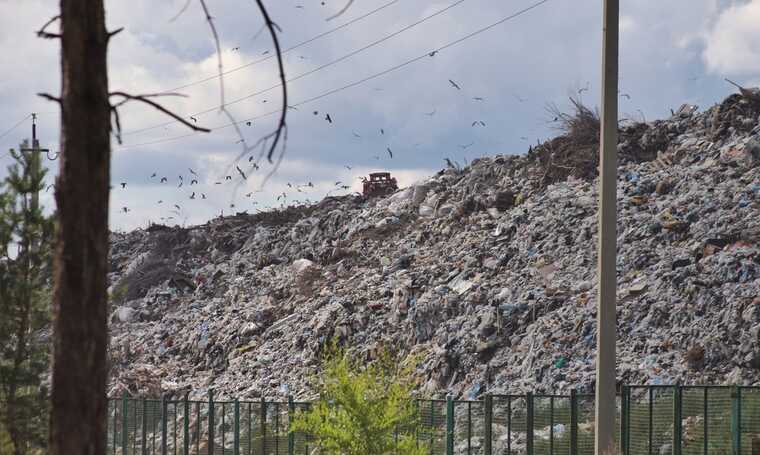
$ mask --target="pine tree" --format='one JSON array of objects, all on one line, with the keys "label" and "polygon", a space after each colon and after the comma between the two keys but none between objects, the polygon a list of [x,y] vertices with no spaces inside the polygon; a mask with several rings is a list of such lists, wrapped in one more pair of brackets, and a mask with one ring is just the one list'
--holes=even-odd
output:
[{"label": "pine tree", "polygon": [[[49,326],[50,279],[51,275],[50,248],[53,235],[52,218],[45,217],[38,203],[37,194],[43,189],[45,172],[41,170],[39,154],[34,152],[16,152],[11,150],[15,163],[8,168],[8,176],[0,184],[0,316],[0,408],[0,421],[9,438],[13,453],[21,455],[46,446],[47,402],[48,395],[42,386],[48,371],[48,341],[44,335]],[[28,148],[26,143],[21,148]]]}]

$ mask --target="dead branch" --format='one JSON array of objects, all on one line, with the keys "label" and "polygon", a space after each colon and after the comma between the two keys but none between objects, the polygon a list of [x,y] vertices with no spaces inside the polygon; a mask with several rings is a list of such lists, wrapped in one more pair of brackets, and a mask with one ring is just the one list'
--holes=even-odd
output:
[{"label": "dead branch", "polygon": [[107,37],[109,41],[111,38],[124,30],[124,27],[120,27],[116,29],[107,33]]},{"label": "dead branch", "polygon": [[41,97],[50,101],[57,102],[55,103],[61,104],[62,100],[59,98],[54,96],[47,93],[38,93],[37,95]]},{"label": "dead branch", "polygon": [[347,4],[340,10],[335,14],[334,15],[327,18],[326,21],[329,21],[334,19],[340,16],[346,12],[350,7],[353,4],[354,0],[348,0]]},{"label": "dead branch", "polygon": [[[175,119],[176,120],[194,131],[201,132],[209,132],[212,130],[205,128],[196,126],[174,113],[165,108],[161,105],[151,100],[149,95],[147,98],[145,95],[133,95],[123,92],[117,91],[109,93],[109,97],[115,96],[125,98],[122,102],[118,103],[112,107],[118,107],[122,105],[127,101],[139,101],[144,103]],[[150,96],[157,96],[155,93]]]},{"label": "dead branch", "polygon": [[[186,97],[188,96],[180,93],[151,93],[147,94],[138,95],[140,96],[138,97],[147,98],[161,97],[166,96]],[[119,107],[124,104],[130,100],[129,98],[125,98],[125,99],[112,106],[115,107]],[[112,95],[116,95],[116,92],[111,94]]]},{"label": "dead branch", "polygon": [[169,24],[173,22],[181,16],[187,9],[191,3],[192,0],[186,0],[186,1],[184,5],[176,15],[169,20]]},{"label": "dead branch", "polygon": [[115,125],[114,134],[116,138],[119,145],[123,144],[122,143],[121,132],[121,125],[118,110],[116,106],[111,106],[111,110]]},{"label": "dead branch", "polygon": [[288,108],[286,80],[284,70],[284,66],[281,48],[275,29],[280,29],[271,19],[266,8],[263,4],[262,0],[255,0],[264,19],[275,47],[278,63],[280,80],[282,85],[282,109],[280,118],[274,139],[267,156],[268,161],[271,162],[278,143],[283,131],[286,130],[286,117]]},{"label": "dead branch", "polygon": [[56,15],[49,20],[36,32],[37,36],[41,38],[48,39],[60,38],[61,34],[52,33],[46,32],[46,28],[56,21],[61,19],[61,15]]}]

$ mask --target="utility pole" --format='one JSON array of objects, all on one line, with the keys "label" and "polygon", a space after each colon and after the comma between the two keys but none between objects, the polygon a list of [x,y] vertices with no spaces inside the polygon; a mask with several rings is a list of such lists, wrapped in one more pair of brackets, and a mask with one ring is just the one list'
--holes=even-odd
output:
[{"label": "utility pole", "polygon": [[[32,113],[32,148],[21,148],[21,153],[32,153],[29,160],[30,164],[30,172],[29,179],[33,182],[40,178],[41,168],[41,160],[40,153],[44,153],[49,154],[50,150],[40,148],[36,133],[36,113]],[[31,209],[36,212],[39,207],[39,191],[32,192],[31,201]]]},{"label": "utility pole", "polygon": [[603,46],[602,69],[602,106],[600,136],[600,156],[598,254],[597,336],[595,422],[595,455],[613,455],[615,451],[614,439],[615,429],[616,395],[616,259],[616,188],[617,180],[618,74],[619,0],[603,0]]}]

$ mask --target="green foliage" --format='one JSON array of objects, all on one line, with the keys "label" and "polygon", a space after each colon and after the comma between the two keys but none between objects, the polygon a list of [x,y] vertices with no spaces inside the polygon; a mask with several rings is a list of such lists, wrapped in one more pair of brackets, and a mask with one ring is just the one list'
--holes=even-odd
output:
[{"label": "green foliage", "polygon": [[354,358],[344,349],[339,349],[333,342],[323,360],[322,373],[316,386],[320,393],[320,399],[314,403],[309,410],[297,413],[292,424],[292,430],[310,435],[320,448],[320,453],[342,455],[380,455],[393,454],[410,455],[423,454],[425,450],[417,447],[415,432],[417,422],[415,408],[411,395],[413,383],[412,373],[417,361],[408,358],[402,362],[400,358],[385,352],[373,364],[365,365],[358,359]]},{"label": "green foliage", "polygon": [[[42,385],[48,370],[48,341],[45,334],[49,324],[51,249],[54,227],[52,219],[44,215],[35,195],[43,189],[45,172],[41,169],[39,153],[31,152],[18,153],[10,151],[16,162],[8,168],[8,176],[0,184],[0,315],[0,435],[2,453],[32,453],[45,447],[47,422],[47,394]],[[6,443],[14,450],[7,449]]]}]

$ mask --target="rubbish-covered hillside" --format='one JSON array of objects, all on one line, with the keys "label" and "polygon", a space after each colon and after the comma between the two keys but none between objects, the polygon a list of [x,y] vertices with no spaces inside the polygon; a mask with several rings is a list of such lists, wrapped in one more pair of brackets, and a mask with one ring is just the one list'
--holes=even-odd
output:
[{"label": "rubbish-covered hillside", "polygon": [[[446,392],[473,399],[486,391],[543,391],[593,388],[595,333],[596,193],[594,147],[579,145],[572,132],[532,149],[527,155],[484,157],[461,169],[453,164],[427,180],[386,197],[364,200],[357,196],[327,198],[317,205],[261,214],[228,217],[190,228],[157,226],[111,237],[111,393],[151,396],[188,390],[196,397],[213,387],[219,397],[309,396],[308,384],[317,368],[320,350],[326,341],[337,336],[370,361],[381,346],[424,356],[418,372],[420,393],[427,396]],[[749,96],[734,95],[704,113],[685,105],[669,119],[622,127],[619,150],[618,223],[618,377],[626,383],[756,383],[760,376],[760,108]]]}]

